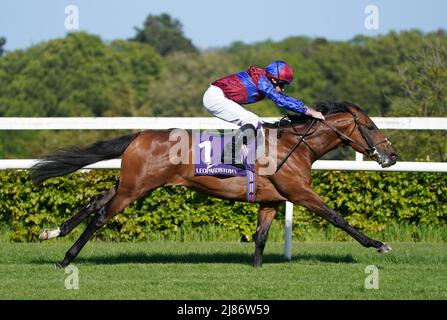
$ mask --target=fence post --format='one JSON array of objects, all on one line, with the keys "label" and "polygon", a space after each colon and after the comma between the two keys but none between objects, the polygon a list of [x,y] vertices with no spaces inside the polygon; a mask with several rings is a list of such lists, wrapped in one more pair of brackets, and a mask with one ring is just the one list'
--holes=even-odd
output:
[{"label": "fence post", "polygon": [[363,158],[363,154],[358,152],[356,152],[355,157],[355,161],[361,161],[365,160]]},{"label": "fence post", "polygon": [[293,210],[293,203],[287,201],[285,205],[285,259],[287,260],[291,260],[292,252],[292,232]]}]

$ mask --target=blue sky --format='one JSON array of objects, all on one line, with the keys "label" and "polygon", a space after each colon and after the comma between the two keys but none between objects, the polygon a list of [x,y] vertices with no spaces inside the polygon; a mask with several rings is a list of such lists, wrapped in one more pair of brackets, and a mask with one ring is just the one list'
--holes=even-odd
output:
[{"label": "blue sky", "polygon": [[[39,42],[54,38],[64,37],[67,32],[64,23],[66,16],[64,11],[66,6],[72,4],[79,8],[79,24],[80,30],[101,36],[104,40],[125,39],[134,36],[134,26],[140,27],[148,14],[168,13],[182,22],[185,35],[198,47],[203,48],[226,46],[235,41],[251,43],[268,39],[280,40],[290,36],[299,35],[324,37],[333,40],[347,40],[358,34],[374,35],[387,33],[391,30],[399,31],[417,28],[425,32],[434,31],[440,28],[447,29],[447,0],[309,0],[305,1],[299,0],[268,1],[264,0],[227,0],[223,1],[201,0],[23,0],[1,0],[0,5],[0,35],[7,38],[6,50],[11,50],[28,47]],[[364,22],[368,15],[364,12],[367,5],[375,5],[379,10],[379,30],[369,30],[365,28]]]}]

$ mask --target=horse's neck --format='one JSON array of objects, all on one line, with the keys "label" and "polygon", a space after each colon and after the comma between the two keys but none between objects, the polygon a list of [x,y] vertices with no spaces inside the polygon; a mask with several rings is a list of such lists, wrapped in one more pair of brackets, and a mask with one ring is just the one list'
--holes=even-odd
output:
[{"label": "horse's neck", "polygon": [[[336,132],[335,132],[330,128],[326,126],[321,123],[318,123],[319,127],[312,136],[308,137],[307,140],[312,147],[314,148],[314,152],[318,154],[318,155],[314,161],[319,159],[342,144],[342,140],[339,137]],[[335,128],[336,127],[333,122],[332,124]]]},{"label": "horse's neck", "polygon": [[[334,132],[329,128],[319,124],[320,127],[310,130],[311,134],[305,137],[305,142],[301,142],[301,144],[307,144],[306,147],[300,147],[300,152],[309,153],[309,158],[315,161],[322,157],[329,152],[337,148],[342,142]],[[278,146],[282,143],[286,143],[289,150],[295,146],[300,140],[301,136],[297,134],[293,128],[288,127],[286,128],[281,128],[277,129],[271,128],[266,133],[266,143],[272,143],[275,139]],[[296,128],[298,133],[303,134],[305,127],[300,126]]]}]

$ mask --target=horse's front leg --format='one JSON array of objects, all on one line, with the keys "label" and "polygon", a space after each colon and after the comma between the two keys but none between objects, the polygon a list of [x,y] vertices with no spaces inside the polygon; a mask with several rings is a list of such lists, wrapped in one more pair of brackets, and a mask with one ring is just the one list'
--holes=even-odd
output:
[{"label": "horse's front leg", "polygon": [[372,247],[376,248],[378,252],[382,253],[392,251],[391,247],[379,241],[374,240],[361,233],[353,227],[342,217],[334,210],[327,205],[324,201],[310,186],[306,185],[304,188],[294,189],[297,190],[296,194],[290,195],[288,200],[295,204],[299,204],[314,212],[328,221],[336,227],[341,228],[359,242],[363,247]]},{"label": "horse's front leg", "polygon": [[254,266],[258,267],[262,266],[263,253],[267,239],[268,233],[272,222],[277,212],[279,202],[260,203],[260,208],[258,218],[258,225],[256,230],[255,241],[255,253]]}]

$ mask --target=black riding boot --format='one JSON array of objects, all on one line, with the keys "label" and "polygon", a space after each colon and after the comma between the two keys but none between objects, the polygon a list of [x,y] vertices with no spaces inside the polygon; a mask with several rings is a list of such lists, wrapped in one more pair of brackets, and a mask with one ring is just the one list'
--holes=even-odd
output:
[{"label": "black riding boot", "polygon": [[[256,128],[251,124],[246,124],[239,128],[232,139],[232,142],[227,144],[224,148],[224,151],[222,155],[222,163],[232,164],[238,168],[242,169],[246,169],[245,164],[242,163],[242,152],[241,148],[235,148],[239,145],[240,146],[244,145],[246,146],[253,141],[256,137]],[[231,158],[227,158],[225,156],[229,157],[231,154]]]}]

